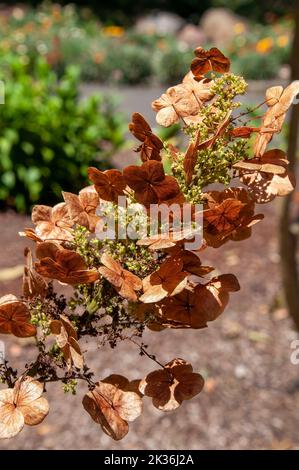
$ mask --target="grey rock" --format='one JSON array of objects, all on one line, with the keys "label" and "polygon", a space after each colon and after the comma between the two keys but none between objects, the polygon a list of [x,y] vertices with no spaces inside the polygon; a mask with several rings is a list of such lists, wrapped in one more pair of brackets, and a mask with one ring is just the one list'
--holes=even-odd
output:
[{"label": "grey rock", "polygon": [[214,46],[222,47],[226,44],[231,42],[231,41],[235,35],[247,31],[248,27],[247,23],[245,19],[235,14],[230,10],[226,8],[211,8],[205,12],[201,19],[200,23],[200,27],[201,27],[208,40],[212,42]]},{"label": "grey rock", "polygon": [[188,24],[183,27],[183,28],[178,34],[177,38],[179,42],[183,43],[185,45],[193,48],[197,47],[202,46],[205,44],[206,40],[206,36],[202,28],[199,27],[192,24]]}]

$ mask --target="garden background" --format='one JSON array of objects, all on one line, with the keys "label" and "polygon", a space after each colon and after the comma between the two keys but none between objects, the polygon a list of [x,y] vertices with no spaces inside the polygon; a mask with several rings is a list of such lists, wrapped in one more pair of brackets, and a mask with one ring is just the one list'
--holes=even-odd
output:
[{"label": "garden background", "polygon": [[[168,86],[178,83],[187,71],[196,46],[217,46],[231,58],[233,71],[243,75],[249,82],[248,105],[263,101],[265,88],[274,84],[286,85],[292,77],[298,79],[298,60],[291,60],[298,2],[293,5],[282,0],[257,2],[251,0],[159,1],[92,1],[73,4],[57,4],[34,2],[0,4],[0,79],[5,83],[5,103],[0,106],[0,196],[1,214],[0,295],[20,292],[25,241],[18,239],[18,232],[31,223],[28,214],[34,203],[53,204],[61,200],[61,190],[76,192],[85,184],[87,167],[93,165],[103,169],[115,166],[119,168],[138,160],[132,149],[137,145],[126,132],[131,112],[140,111],[160,134],[178,144],[177,128],[163,129],[156,125],[151,103]],[[149,331],[151,348],[166,361],[174,355],[188,358],[207,380],[202,396],[168,416],[146,406],[145,415],[132,425],[130,434],[120,443],[111,442],[81,409],[80,386],[77,396],[64,397],[59,383],[47,387],[52,410],[46,422],[35,428],[27,428],[14,440],[0,443],[0,449],[129,449],[276,449],[299,448],[298,428],[299,412],[299,366],[291,363],[291,342],[299,337],[294,325],[299,317],[298,299],[293,302],[286,290],[287,276],[297,283],[297,239],[299,232],[299,197],[296,191],[285,208],[278,200],[265,208],[265,220],[256,227],[254,236],[241,244],[231,242],[216,252],[209,250],[206,265],[217,259],[220,272],[236,272],[242,288],[219,320],[202,335],[195,331],[163,331],[158,334]],[[88,354],[88,360],[101,377],[115,372],[120,361],[124,373],[130,378],[144,375],[148,369],[147,361],[132,362],[131,346],[121,344],[115,351],[93,349]],[[3,337],[7,354],[16,365],[32,353],[31,340],[14,340]],[[278,136],[280,146],[295,150],[298,120],[294,114],[286,131]]]}]

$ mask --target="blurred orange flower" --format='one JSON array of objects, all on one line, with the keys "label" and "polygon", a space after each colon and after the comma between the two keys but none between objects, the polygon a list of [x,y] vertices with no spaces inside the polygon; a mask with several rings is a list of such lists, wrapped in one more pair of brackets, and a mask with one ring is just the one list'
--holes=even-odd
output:
[{"label": "blurred orange flower", "polygon": [[110,25],[112,26],[107,26],[103,28],[103,31],[104,35],[112,37],[121,37],[123,36],[125,32],[124,28],[114,25]]},{"label": "blurred orange flower", "polygon": [[265,37],[267,38],[263,38],[257,42],[256,47],[256,51],[261,54],[265,54],[269,52],[272,49],[273,45],[273,39],[270,37]]}]

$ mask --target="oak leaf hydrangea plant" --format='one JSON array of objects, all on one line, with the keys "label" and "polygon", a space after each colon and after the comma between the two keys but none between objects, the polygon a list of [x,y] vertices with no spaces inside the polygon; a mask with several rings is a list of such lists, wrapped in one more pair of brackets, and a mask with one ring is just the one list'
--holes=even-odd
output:
[{"label": "oak leaf hydrangea plant", "polygon": [[[293,191],[295,177],[289,173],[286,154],[281,150],[267,147],[274,135],[281,131],[286,113],[299,91],[299,82],[294,82],[284,89],[278,85],[266,91],[265,101],[254,109],[266,108],[258,126],[253,126],[250,111],[237,112],[241,104],[234,99],[246,92],[246,84],[243,78],[230,72],[230,61],[216,47],[207,51],[197,48],[189,71],[181,83],[170,88],[152,104],[158,124],[166,127],[179,122],[188,144],[184,151],[159,138],[140,114],[134,113],[129,128],[139,143],[140,164],[128,166],[121,171],[114,169],[103,171],[90,167],[88,173],[91,186],[82,189],[78,195],[64,192],[62,202],[54,207],[38,205],[33,208],[32,219],[34,227],[25,229],[23,233],[33,246],[26,249],[22,297],[7,295],[0,299],[0,333],[23,338],[34,337],[37,353],[34,361],[25,365],[22,371],[14,370],[6,358],[0,368],[0,380],[8,387],[0,390],[0,438],[10,438],[19,433],[24,425],[38,425],[46,416],[50,407],[43,395],[49,382],[62,381],[65,391],[75,392],[77,381],[82,379],[86,385],[83,407],[106,434],[118,441],[128,433],[130,423],[140,416],[144,397],[151,397],[153,406],[164,412],[171,411],[201,392],[205,382],[186,359],[170,358],[168,363],[162,364],[141,339],[145,327],[157,334],[164,329],[203,329],[223,312],[229,301],[230,294],[239,290],[238,279],[232,274],[213,275],[214,267],[205,264],[205,251],[218,248],[228,242],[241,241],[251,236],[253,226],[262,220],[263,215],[256,211],[256,204],[263,204]],[[137,377],[132,381],[121,375],[96,377],[85,361],[82,345],[82,338],[116,347],[119,341],[130,341],[135,345],[137,353],[153,360],[156,367],[145,377]],[[151,205],[168,207],[174,203],[181,209],[187,203],[191,209],[192,224],[188,234],[177,229],[171,216],[167,232],[161,230],[136,239],[127,237],[110,237],[106,227],[107,216],[111,216],[118,228],[137,220],[148,228]],[[201,206],[202,236],[199,243],[191,248],[185,243],[196,235],[192,220]],[[124,219],[118,209],[120,197],[125,198],[128,209],[135,208]],[[215,182],[219,189],[209,189]],[[160,229],[165,222],[160,220]]]}]

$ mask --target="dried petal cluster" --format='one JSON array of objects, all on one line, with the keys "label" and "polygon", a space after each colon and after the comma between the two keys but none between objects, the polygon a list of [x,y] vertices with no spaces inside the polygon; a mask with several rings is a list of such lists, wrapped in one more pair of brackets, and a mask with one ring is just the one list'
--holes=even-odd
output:
[{"label": "dried petal cluster", "polygon": [[176,86],[168,88],[168,90],[152,103],[153,110],[157,112],[157,123],[163,126],[168,127],[176,123],[181,119],[187,124],[191,124],[198,121],[197,116],[199,111],[205,102],[210,100],[213,96],[211,89],[212,81],[202,79],[198,83],[194,78],[190,71],[185,77],[182,83]]},{"label": "dried petal cluster", "polygon": [[233,166],[239,171],[240,179],[248,188],[249,193],[253,201],[261,204],[269,202],[277,196],[284,196],[290,193],[295,188],[295,178],[288,170],[288,162],[284,151],[277,149],[273,149],[265,152],[262,156],[239,162]]},{"label": "dried petal cluster", "polygon": [[94,282],[100,277],[97,271],[88,269],[84,260],[81,255],[73,251],[62,247],[58,244],[53,242],[44,242],[37,245],[36,251],[36,255],[39,261],[35,262],[35,270],[41,275],[46,278],[55,279],[63,283],[74,285]]},{"label": "dried petal cluster", "polygon": [[153,405],[160,410],[165,411],[172,411],[179,407],[184,400],[189,400],[199,393],[200,393],[204,385],[204,379],[200,374],[194,373],[191,365],[182,359],[174,359],[166,364],[163,369],[153,371],[149,374],[140,382],[139,389],[141,393],[152,398]]},{"label": "dried petal cluster", "polygon": [[104,253],[101,258],[102,265],[99,269],[99,271],[103,277],[109,281],[117,291],[119,295],[126,299],[133,301],[137,301],[137,296],[136,291],[141,290],[142,286],[142,282],[137,276],[126,270],[121,267],[120,263],[114,260],[111,256],[106,253]]},{"label": "dried petal cluster", "polygon": [[52,208],[48,206],[38,205],[33,208],[32,215],[32,221],[36,227],[36,232],[37,236],[44,240],[70,240],[72,237],[72,223],[68,213],[67,206],[65,203],[60,203]]},{"label": "dried petal cluster", "polygon": [[165,175],[163,164],[159,162],[150,160],[145,162],[140,166],[133,165],[125,168],[123,172],[124,178],[127,184],[134,192],[135,199],[141,204],[148,208],[151,204],[155,204],[173,202],[173,198],[179,195],[180,189],[177,182],[174,177]]},{"label": "dried petal cluster", "polygon": [[134,136],[136,138],[142,143],[135,151],[140,153],[140,157],[143,163],[149,160],[154,160],[161,161],[161,151],[163,148],[163,143],[160,138],[153,133],[151,128],[142,115],[138,113],[134,113],[132,116],[132,123],[129,124],[129,129]]},{"label": "dried petal cluster", "polygon": [[30,314],[26,304],[18,300],[16,296],[11,295],[7,295],[0,298],[0,334],[13,334],[14,336],[23,338],[28,337],[35,336],[36,332],[36,327],[30,323]]},{"label": "dried petal cluster", "polygon": [[296,96],[299,92],[299,81],[293,81],[285,90],[282,86],[277,86],[269,88],[266,93],[265,100],[269,108],[263,117],[259,133],[254,146],[254,154],[256,157],[260,157],[265,153],[267,145],[272,139],[275,134],[280,132],[288,110],[292,104]]},{"label": "dried petal cluster", "polygon": [[250,237],[251,233],[251,227],[264,218],[263,214],[254,214],[254,202],[245,188],[229,188],[221,192],[217,191],[212,191],[207,194],[206,207],[203,216],[205,231],[205,237],[206,241],[209,246],[218,247],[230,240],[240,241]]},{"label": "dried petal cluster", "polygon": [[31,426],[37,425],[41,423],[47,415],[49,410],[49,405],[47,400],[42,397],[43,391],[43,384],[30,377],[21,377],[12,388],[0,390],[0,438],[10,438],[15,436],[21,431],[25,424]]},{"label": "dried petal cluster", "polygon": [[78,195],[73,194],[68,192],[63,192],[63,197],[65,201],[68,213],[71,221],[76,224],[86,227],[90,232],[94,232],[96,226],[100,219],[96,214],[96,210],[98,206],[99,202],[99,197],[97,192],[94,186],[89,186],[81,190]]},{"label": "dried petal cluster", "polygon": [[[133,114],[129,129],[138,142],[139,164],[127,166],[123,170],[88,168],[88,177],[92,185],[84,188],[77,194],[62,192],[64,202],[52,207],[37,204],[31,213],[34,227],[25,229],[22,235],[35,245],[33,249],[26,248],[22,298],[7,295],[0,299],[0,334],[11,334],[21,338],[33,337],[37,350],[36,359],[25,367],[20,376],[5,360],[0,366],[0,380],[10,387],[0,391],[0,438],[14,437],[25,425],[39,424],[48,413],[48,403],[42,396],[45,384],[60,380],[66,392],[75,393],[78,379],[86,383],[83,407],[108,436],[116,440],[122,439],[128,432],[130,423],[141,414],[143,397],[150,397],[155,407],[162,411],[172,411],[201,392],[204,385],[203,377],[184,359],[176,358],[163,365],[141,340],[144,329],[148,327],[155,334],[164,329],[204,329],[224,312],[231,294],[241,289],[235,274],[220,274],[204,261],[206,251],[251,237],[253,225],[264,219],[255,206],[291,192],[295,184],[294,177],[289,170],[286,154],[282,150],[266,148],[274,135],[281,131],[286,113],[299,91],[299,82],[294,82],[285,89],[279,86],[267,89],[264,105],[266,109],[259,126],[251,125],[244,113],[235,116],[234,110],[240,105],[233,100],[237,95],[245,93],[246,85],[243,79],[229,72],[230,62],[216,47],[206,50],[198,46],[190,70],[181,83],[170,88],[152,103],[158,125],[169,126],[180,121],[189,141],[184,151],[161,139],[139,113]],[[119,341],[129,341],[132,348],[137,347],[138,357],[145,356],[155,362],[155,369],[144,377],[131,381],[123,376],[114,374],[96,381],[85,356],[89,337],[98,342],[96,346],[110,345],[113,351]],[[106,226],[109,216],[118,229],[126,224],[144,224],[147,232],[141,238],[112,236]],[[190,227],[176,226],[176,216],[182,216],[186,203],[190,210]],[[157,233],[150,232],[152,205],[156,205],[160,218]],[[129,210],[123,219],[119,205],[119,196],[125,199]],[[196,227],[199,214],[202,218],[202,227]],[[171,211],[166,217],[161,209],[165,207]],[[93,348],[101,364],[101,352]],[[219,184],[216,189],[211,190],[210,184]]]},{"label": "dried petal cluster", "polygon": [[128,421],[133,421],[142,413],[142,400],[139,394],[130,390],[129,382],[125,377],[119,376],[111,376],[96,384],[94,389],[86,394],[83,399],[83,405],[94,421],[100,425],[103,431],[115,440],[120,440],[128,433],[129,429]]}]

